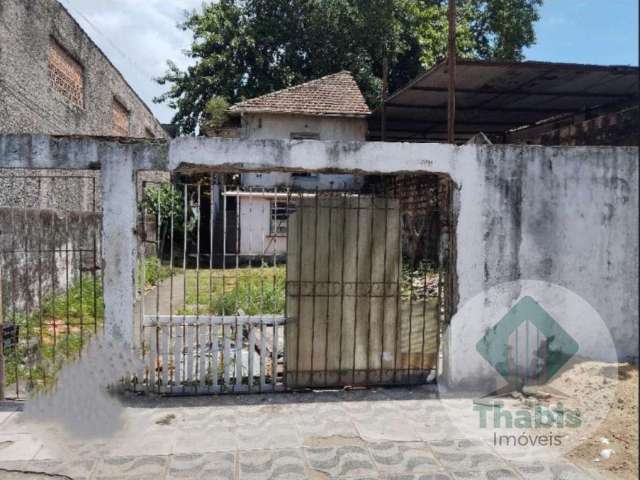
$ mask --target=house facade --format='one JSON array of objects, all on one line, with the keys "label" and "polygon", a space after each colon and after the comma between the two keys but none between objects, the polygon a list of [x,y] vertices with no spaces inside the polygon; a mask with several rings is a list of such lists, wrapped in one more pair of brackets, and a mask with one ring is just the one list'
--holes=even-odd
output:
[{"label": "house facade", "polygon": [[[367,133],[367,118],[370,112],[362,94],[351,74],[344,71],[233,105],[230,109],[230,115],[240,118],[240,138],[255,140],[268,139],[338,141],[364,141]],[[287,217],[294,207],[286,191],[333,191],[356,190],[361,189],[363,178],[358,176],[305,173],[257,173],[243,174],[240,181],[241,187],[236,191],[222,192],[237,203],[240,219],[240,255],[284,254],[286,247]]]}]

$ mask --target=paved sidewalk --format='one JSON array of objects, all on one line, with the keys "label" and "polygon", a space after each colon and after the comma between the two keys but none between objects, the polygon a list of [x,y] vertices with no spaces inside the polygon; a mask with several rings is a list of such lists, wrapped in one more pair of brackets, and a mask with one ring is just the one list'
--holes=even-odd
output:
[{"label": "paved sidewalk", "polygon": [[55,424],[45,425],[33,423],[13,407],[0,408],[0,478],[47,478],[35,473],[23,474],[18,471],[40,472],[76,479],[247,479],[357,479],[432,480],[465,479],[507,480],[512,479],[543,480],[549,479],[578,480],[599,478],[566,461],[543,459],[516,463],[499,455],[488,442],[463,437],[449,420],[442,402],[426,387],[312,393],[176,398],[126,397],[122,413],[123,427],[112,438],[92,439],[71,439]]}]

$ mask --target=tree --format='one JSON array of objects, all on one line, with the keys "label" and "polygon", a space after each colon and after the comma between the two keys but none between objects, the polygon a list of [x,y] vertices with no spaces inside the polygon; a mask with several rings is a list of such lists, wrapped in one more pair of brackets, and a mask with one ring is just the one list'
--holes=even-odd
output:
[{"label": "tree", "polygon": [[[389,79],[390,91],[397,89],[424,70],[445,58],[447,45],[447,0],[220,0],[216,3],[205,3],[200,11],[191,12],[180,27],[193,32],[193,42],[188,54],[196,63],[184,71],[169,61],[167,73],[157,81],[169,90],[153,101],[166,102],[177,111],[172,121],[184,135],[194,133],[200,122],[206,119],[207,103],[215,97],[234,103],[342,70],[351,70],[372,108],[380,102],[382,61],[386,55],[390,64]],[[522,60],[522,49],[535,41],[533,25],[538,18],[538,9],[543,0],[458,0],[458,55],[466,58]]]}]

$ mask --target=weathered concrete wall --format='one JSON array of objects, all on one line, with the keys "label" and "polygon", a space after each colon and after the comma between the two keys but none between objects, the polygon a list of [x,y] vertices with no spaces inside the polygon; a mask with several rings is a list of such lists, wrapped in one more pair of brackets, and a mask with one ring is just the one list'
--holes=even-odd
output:
[{"label": "weathered concrete wall", "polygon": [[[112,103],[115,96],[129,112],[129,136],[167,138],[163,129],[145,104],[136,94],[117,70],[57,0],[1,0],[0,10],[0,133],[44,133],[60,135],[112,135]],[[51,88],[48,75],[48,48],[52,38],[83,66],[84,96],[82,107],[73,106]]]},{"label": "weathered concrete wall", "polygon": [[[367,129],[366,119],[329,116],[313,116],[278,114],[244,114],[242,120],[241,137],[249,140],[302,138],[312,136],[317,140],[326,141],[365,141]],[[324,190],[335,189],[342,190],[359,188],[362,184],[362,179],[358,177],[316,174],[309,176],[298,176],[285,173],[273,174],[243,174],[243,185],[270,188],[277,186],[284,186],[291,187],[297,190]]]},{"label": "weathered concrete wall", "polygon": [[99,170],[91,170],[33,169],[6,169],[0,169],[0,207],[47,209],[62,211],[94,211],[99,212],[101,208],[100,181]]},{"label": "weathered concrete wall", "polygon": [[[103,140],[0,136],[0,167],[19,167],[25,164],[42,167],[85,168],[95,160],[109,166],[109,182],[103,180],[104,203],[109,197],[111,208],[104,207],[104,246],[112,245],[104,257],[105,262],[121,262],[104,274],[129,277],[127,268],[135,268],[134,256],[127,243],[135,226],[132,169],[185,168],[206,171],[251,171],[255,170],[394,173],[405,172],[432,172],[450,176],[456,186],[454,209],[456,213],[455,239],[458,310],[477,293],[500,283],[520,279],[538,280],[560,284],[589,302],[604,320],[613,338],[619,359],[638,356],[638,149],[634,147],[610,147],[452,146],[440,144],[294,141],[272,140],[247,141],[224,139],[179,139],[170,143],[168,155],[166,145],[154,143],[113,144]],[[483,359],[465,356],[479,339],[464,338],[461,324],[453,317],[449,331],[449,345],[446,369],[451,375],[495,375]],[[133,297],[133,286],[120,295],[122,286],[106,283],[105,301],[119,305],[106,315],[123,326],[128,303]],[[597,356],[599,343],[595,337],[588,351]],[[479,314],[477,326],[490,327],[482,319]],[[474,371],[463,368],[470,365],[479,366]]]},{"label": "weathered concrete wall", "polygon": [[366,138],[367,126],[366,119],[330,116],[313,116],[278,114],[266,114],[247,114],[243,116],[241,136],[245,139],[290,139],[292,135],[318,135],[317,140],[362,141]]},{"label": "weathered concrete wall", "polygon": [[68,211],[50,208],[7,208],[0,206],[0,286],[3,290],[4,311],[30,312],[43,307],[39,302],[54,292],[59,293],[75,283],[82,273],[95,272],[99,266],[100,232],[100,216],[89,211]]},{"label": "weathered concrete wall", "polygon": [[[464,171],[454,174],[458,187],[458,220],[456,231],[459,308],[481,291],[505,282],[520,280],[538,280],[559,285],[578,295],[594,308],[608,328],[620,360],[638,356],[638,178],[637,148],[556,148],[500,146],[478,147],[476,157]],[[483,316],[482,307],[477,313],[477,322],[470,330],[468,316],[461,322],[454,316],[449,333],[449,349],[446,368],[452,382],[495,377],[495,372],[475,350],[475,344],[499,318]],[[603,336],[583,342],[579,354],[610,361],[607,339]],[[565,327],[577,331],[597,327],[567,307],[556,312],[565,317]]]},{"label": "weathered concrete wall", "polygon": [[0,134],[0,169],[52,169],[75,170],[94,170],[100,167],[102,161],[111,158],[114,146],[120,146],[131,153],[131,160],[137,170],[166,170],[169,164],[168,153],[168,143],[162,140],[133,140],[83,136],[79,137],[59,137],[40,134],[35,135],[25,134]]},{"label": "weathered concrete wall", "polygon": [[[638,192],[637,147],[615,147],[450,146],[441,144],[330,142],[234,142],[209,139],[202,142],[183,139],[171,143],[170,165],[203,164],[215,168],[225,163],[227,168],[245,169],[275,168],[285,171],[303,167],[313,171],[324,171],[388,173],[427,171],[449,175],[456,185],[455,204],[457,222],[455,230],[457,291],[457,308],[461,307],[475,295],[490,286],[517,279],[541,280],[558,284],[576,293],[593,305],[610,330],[620,359],[638,356],[638,237]],[[453,374],[495,377],[491,367],[479,357],[472,361],[460,353],[479,340],[469,338],[457,343],[456,317],[449,332],[450,346],[446,369]],[[589,353],[596,356],[599,345],[592,345]],[[470,372],[464,367],[474,364],[481,368]]]}]

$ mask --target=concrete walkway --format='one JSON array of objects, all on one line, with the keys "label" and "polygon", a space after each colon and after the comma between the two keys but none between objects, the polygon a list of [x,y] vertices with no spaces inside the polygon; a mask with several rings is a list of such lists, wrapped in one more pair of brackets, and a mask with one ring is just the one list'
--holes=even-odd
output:
[{"label": "concrete walkway", "polygon": [[55,424],[36,424],[11,405],[0,408],[0,478],[43,478],[36,473],[22,474],[18,471],[41,472],[76,479],[255,479],[361,479],[427,480],[476,479],[579,480],[599,478],[562,459],[541,458],[518,462],[501,456],[488,441],[466,438],[457,431],[446,413],[446,400],[439,399],[426,387],[309,393],[262,394],[238,396],[163,398],[128,396],[122,399],[122,427],[112,438],[72,439]]},{"label": "concrete walkway", "polygon": [[167,315],[171,313],[176,314],[178,310],[183,307],[185,293],[184,288],[184,274],[180,273],[176,273],[172,278],[170,277],[163,280],[158,287],[155,287],[145,293],[144,302],[145,314],[150,315],[156,314]]},{"label": "concrete walkway", "polygon": [[[178,310],[184,306],[184,298],[185,294],[184,287],[184,274],[178,273],[172,277],[165,279],[157,286],[145,292],[144,299],[144,309],[145,315],[152,315],[157,314],[162,315],[177,314]],[[134,310],[134,334],[137,343],[139,341],[140,327],[140,310],[141,302],[137,301]]]}]

